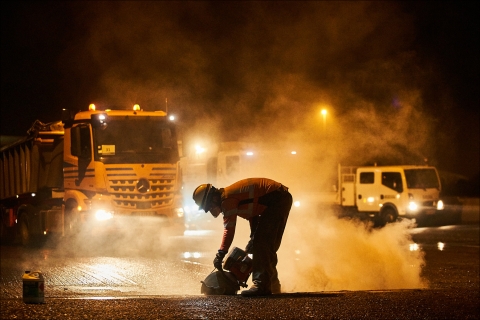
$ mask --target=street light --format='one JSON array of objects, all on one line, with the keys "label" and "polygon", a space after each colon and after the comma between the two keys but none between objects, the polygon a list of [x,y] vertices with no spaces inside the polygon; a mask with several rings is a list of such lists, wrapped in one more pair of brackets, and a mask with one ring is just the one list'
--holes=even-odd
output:
[{"label": "street light", "polygon": [[321,112],[323,119],[323,128],[325,132],[326,130],[326,119],[327,111],[326,109],[322,109]]}]

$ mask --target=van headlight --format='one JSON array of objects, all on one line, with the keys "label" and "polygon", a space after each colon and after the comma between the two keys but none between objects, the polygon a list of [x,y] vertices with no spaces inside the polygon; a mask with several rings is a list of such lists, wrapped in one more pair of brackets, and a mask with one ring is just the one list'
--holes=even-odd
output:
[{"label": "van headlight", "polygon": [[95,212],[95,218],[99,221],[103,221],[108,220],[113,218],[113,212],[100,209]]},{"label": "van headlight", "polygon": [[437,205],[437,210],[443,210],[444,208],[444,204],[442,200],[438,200]]},{"label": "van headlight", "polygon": [[409,201],[408,209],[411,211],[416,211],[418,210],[418,206],[416,202],[411,201],[410,203]]}]

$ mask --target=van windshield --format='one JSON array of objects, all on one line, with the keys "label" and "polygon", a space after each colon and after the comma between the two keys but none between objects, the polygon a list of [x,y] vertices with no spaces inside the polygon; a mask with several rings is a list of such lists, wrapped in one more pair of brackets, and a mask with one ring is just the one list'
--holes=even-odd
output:
[{"label": "van windshield", "polygon": [[417,188],[418,189],[436,188],[439,189],[440,185],[436,171],[433,169],[424,168],[422,169],[405,169],[405,175],[408,188],[413,189]]}]

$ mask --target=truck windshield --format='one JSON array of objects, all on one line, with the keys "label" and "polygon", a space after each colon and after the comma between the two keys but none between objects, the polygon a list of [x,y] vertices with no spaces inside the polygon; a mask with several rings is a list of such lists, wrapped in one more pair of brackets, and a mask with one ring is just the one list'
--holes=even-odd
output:
[{"label": "truck windshield", "polygon": [[95,160],[107,163],[175,163],[179,160],[176,135],[173,125],[165,120],[163,117],[127,117],[109,117],[108,124],[103,127],[94,129],[95,151]]},{"label": "truck windshield", "polygon": [[439,188],[439,182],[438,177],[436,172],[433,168],[431,169],[405,169],[405,175],[408,189],[409,188],[425,189],[430,188]]}]

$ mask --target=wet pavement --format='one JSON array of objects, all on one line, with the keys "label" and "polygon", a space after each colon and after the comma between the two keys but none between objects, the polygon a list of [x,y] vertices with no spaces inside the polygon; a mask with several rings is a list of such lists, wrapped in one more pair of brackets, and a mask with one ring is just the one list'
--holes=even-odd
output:
[{"label": "wet pavement", "polygon": [[[239,296],[204,296],[199,294],[201,280],[211,271],[211,252],[191,252],[183,251],[193,247],[209,248],[217,235],[199,237],[191,236],[176,240],[185,243],[177,247],[176,251],[168,250],[162,255],[132,255],[127,252],[113,255],[87,254],[89,250],[80,254],[77,247],[73,252],[59,252],[58,248],[27,249],[2,246],[0,318],[5,319],[328,319],[474,319],[480,318],[479,297],[479,224],[417,228],[410,230],[413,243],[409,243],[412,250],[420,250],[424,254],[425,264],[422,268],[422,277],[427,284],[425,288],[374,290],[345,290],[306,292],[291,292],[267,297],[247,298]],[[21,271],[34,260],[44,273],[47,280],[45,304],[25,304],[22,300]],[[368,270],[358,270],[359,282]]]},{"label": "wet pavement", "polygon": [[479,319],[479,290],[475,289],[449,289],[353,292],[297,293],[274,295],[269,297],[245,298],[238,296],[173,296],[135,297],[111,299],[66,299],[54,298],[41,305],[26,305],[19,299],[7,299],[1,301],[2,319]]}]

